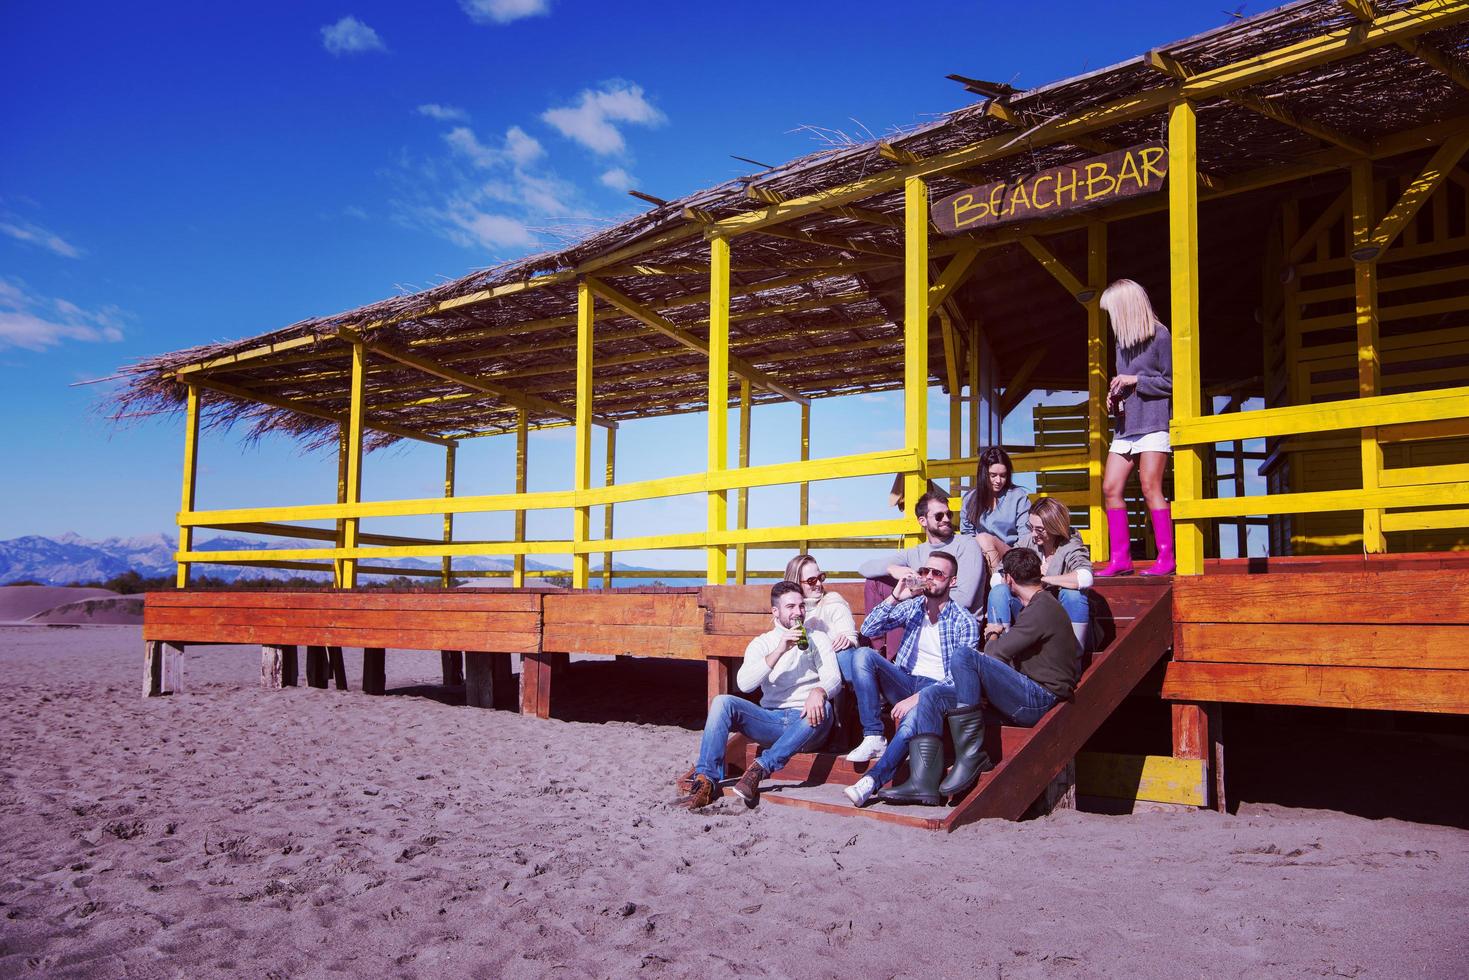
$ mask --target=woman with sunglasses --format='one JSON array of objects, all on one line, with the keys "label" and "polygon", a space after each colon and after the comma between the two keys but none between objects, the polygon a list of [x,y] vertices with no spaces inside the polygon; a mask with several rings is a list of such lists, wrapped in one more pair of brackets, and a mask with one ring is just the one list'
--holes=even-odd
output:
[{"label": "woman with sunglasses", "polygon": [[1012,462],[1005,449],[995,446],[987,449],[979,456],[975,487],[963,495],[960,534],[975,536],[991,572],[997,571],[1004,553],[1014,547],[1025,524],[1031,507],[1028,491],[1014,484]]},{"label": "woman with sunglasses", "polygon": [[[1078,658],[1085,653],[1090,619],[1089,601],[1085,591],[1092,585],[1094,577],[1088,548],[1071,526],[1069,509],[1052,497],[1039,497],[1031,507],[1015,547],[1031,550],[1040,556],[1042,565],[1042,583],[1054,591],[1072,624],[1078,647]],[[1006,631],[1021,608],[1020,602],[997,571],[991,582],[984,639]]]},{"label": "woman with sunglasses", "polygon": [[807,629],[821,630],[827,634],[834,649],[839,655],[857,645],[857,627],[849,603],[841,594],[825,589],[826,574],[820,568],[815,558],[808,554],[799,554],[788,562],[784,576],[786,581],[794,582],[802,588],[805,604],[805,622]]}]

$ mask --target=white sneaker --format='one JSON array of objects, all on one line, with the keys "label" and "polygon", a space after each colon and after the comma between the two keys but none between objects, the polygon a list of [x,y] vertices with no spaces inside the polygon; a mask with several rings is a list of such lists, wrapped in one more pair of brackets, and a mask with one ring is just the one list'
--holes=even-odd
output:
[{"label": "white sneaker", "polygon": [[854,784],[846,787],[842,790],[855,807],[863,807],[870,801],[877,789],[872,778],[864,776]]},{"label": "white sneaker", "polygon": [[845,756],[846,761],[853,763],[868,762],[880,757],[888,745],[887,739],[881,735],[869,735],[864,737],[860,744]]}]

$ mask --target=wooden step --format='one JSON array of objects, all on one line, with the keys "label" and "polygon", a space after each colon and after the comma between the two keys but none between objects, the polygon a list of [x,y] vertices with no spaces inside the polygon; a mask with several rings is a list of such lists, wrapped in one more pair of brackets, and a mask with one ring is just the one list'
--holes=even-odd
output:
[{"label": "wooden step", "polygon": [[[1109,605],[1124,598],[1138,600],[1135,615],[1115,620],[1106,648],[1093,656],[1078,685],[1075,700],[1052,709],[1035,727],[1028,729],[990,724],[986,727],[987,745],[996,764],[954,808],[898,807],[880,803],[858,810],[840,795],[840,787],[857,781],[868,765],[853,766],[836,754],[801,754],[793,759],[762,798],[773,803],[924,828],[948,831],[989,816],[1017,820],[1145,675],[1167,654],[1171,640],[1171,588],[1153,581],[1145,585],[1108,588],[1104,596]],[[756,747],[741,738],[727,757],[732,770],[741,773],[756,753]]]}]

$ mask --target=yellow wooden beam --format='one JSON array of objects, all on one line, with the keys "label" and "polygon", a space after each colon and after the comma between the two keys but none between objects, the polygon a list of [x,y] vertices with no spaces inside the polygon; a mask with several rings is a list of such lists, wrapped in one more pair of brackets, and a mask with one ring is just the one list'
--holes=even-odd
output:
[{"label": "yellow wooden beam", "polygon": [[931,308],[936,308],[948,300],[952,293],[968,279],[977,269],[977,261],[983,249],[972,247],[960,251],[951,258],[931,287],[928,301]]},{"label": "yellow wooden beam", "polygon": [[[344,421],[338,425],[336,500],[337,504],[345,504],[347,500],[347,480],[348,458],[350,452],[349,441],[349,425]],[[345,563],[337,558],[333,563],[333,583],[335,588],[344,588],[345,570]],[[346,523],[344,518],[338,517],[335,522],[334,539],[337,548],[345,547]],[[359,533],[359,541],[364,540]]]},{"label": "yellow wooden beam", "polygon": [[1105,314],[1100,305],[1100,295],[1107,282],[1107,225],[1100,220],[1088,227],[1088,264],[1087,281],[1093,291],[1093,297],[1086,303],[1087,321],[1087,376],[1088,406],[1087,461],[1088,485],[1088,542],[1094,562],[1107,561],[1109,552],[1102,484],[1107,451],[1107,417],[1105,413],[1106,395],[1109,383]]},{"label": "yellow wooden beam", "polygon": [[[445,448],[445,467],[444,496],[451,499],[455,494],[457,445],[451,444]],[[453,587],[453,576],[452,559],[446,556],[441,559],[441,586],[446,589]],[[442,540],[447,544],[452,543],[454,515],[446,512],[442,519]]]},{"label": "yellow wooden beam", "polygon": [[[1381,367],[1378,345],[1378,325],[1377,262],[1370,260],[1354,262],[1355,316],[1359,398],[1379,395]],[[1369,249],[1374,232],[1373,202],[1374,192],[1372,165],[1368,160],[1353,165],[1351,172],[1351,225],[1354,256]],[[1360,452],[1363,489],[1370,491],[1379,488],[1379,475],[1383,467],[1383,451],[1377,440],[1375,426],[1360,429]],[[1382,509],[1370,509],[1363,512],[1363,545],[1366,553],[1382,553],[1388,549],[1382,527]]]},{"label": "yellow wooden beam", "polygon": [[1372,491],[1356,489],[1276,494],[1246,497],[1214,498],[1174,503],[1175,516],[1182,521],[1229,518],[1245,516],[1332,512],[1392,508],[1402,509],[1440,507],[1462,507],[1469,504],[1469,485],[1461,483],[1443,483],[1414,487],[1382,487]]},{"label": "yellow wooden beam", "polygon": [[[239,365],[257,360],[324,344],[330,345],[335,338],[329,336],[321,337],[313,334],[306,336],[271,342],[233,354],[215,357],[182,366],[165,376],[183,378],[200,372]],[[343,355],[346,351],[339,348],[323,352],[317,352],[312,355],[322,357]]]},{"label": "yellow wooden beam", "polygon": [[901,252],[882,244],[866,242],[842,236],[782,226],[759,229],[758,233],[765,236],[828,247],[842,251],[883,257],[891,259],[895,262],[901,259]]},{"label": "yellow wooden beam", "polygon": [[[691,350],[706,354],[711,350],[712,340],[707,343],[681,327],[671,322],[629,297],[625,296],[599,280],[591,279],[586,282],[596,296]],[[806,397],[744,361],[728,355],[728,296],[721,298],[724,303],[725,357],[730,368],[738,375],[767,390],[772,391],[798,403],[808,401]],[[712,313],[710,331],[714,330]]]},{"label": "yellow wooden beam", "polygon": [[1045,346],[1033,347],[1005,387],[998,411],[1002,419],[1012,411],[1026,396],[1032,390],[1029,384],[1030,379],[1049,352]]},{"label": "yellow wooden beam", "polygon": [[1293,266],[1302,260],[1316,248],[1321,238],[1342,216],[1347,211],[1351,197],[1351,189],[1345,188],[1292,245],[1285,259],[1285,265]]},{"label": "yellow wooden beam", "polygon": [[1341,430],[1469,418],[1469,387],[1456,387],[1316,404],[1296,405],[1218,416],[1207,416],[1184,420],[1176,414],[1170,430],[1173,445],[1207,445],[1220,442]]},{"label": "yellow wooden beam", "polygon": [[[1199,345],[1198,184],[1193,177],[1197,167],[1196,111],[1190,102],[1177,102],[1170,108],[1168,130],[1169,173],[1172,179],[1168,180],[1174,417],[1182,424],[1202,416]],[[1196,501],[1203,497],[1203,463],[1201,453],[1190,445],[1174,451],[1175,499],[1180,503]],[[1178,574],[1195,575],[1203,574],[1204,538],[1202,526],[1185,522],[1174,528]]]},{"label": "yellow wooden beam", "polygon": [[[1439,48],[1415,38],[1397,42],[1400,47],[1443,74],[1461,88],[1469,89],[1469,73],[1455,58]],[[1364,23],[1371,23],[1378,17],[1377,5],[1371,0],[1338,0],[1340,5]]]},{"label": "yellow wooden beam", "polygon": [[[927,459],[928,401],[929,370],[928,363],[928,332],[929,320],[928,189],[922,178],[912,177],[905,181],[904,296],[905,359],[904,366],[904,418],[905,448],[914,453],[921,464],[919,470],[904,477],[905,507],[913,508],[926,489],[927,475],[922,466]],[[910,544],[922,543],[910,522],[907,527]]]},{"label": "yellow wooden beam", "polygon": [[[210,378],[191,376],[190,383],[202,388],[239,399],[251,401],[315,418],[340,423],[347,422],[347,414],[327,409],[316,404],[264,394],[258,391],[237,386]],[[440,446],[447,445],[451,440],[382,422],[364,422],[365,428],[413,440]]]},{"label": "yellow wooden beam", "polygon": [[[195,508],[197,477],[197,456],[200,425],[200,396],[198,386],[191,384],[186,389],[184,448],[182,475],[181,512],[190,514]],[[182,524],[179,528],[178,552],[191,552],[193,545],[193,527]],[[180,589],[187,588],[189,584],[190,568],[188,562],[178,562],[176,569],[176,587]]]},{"label": "yellow wooden beam", "polygon": [[905,165],[916,164],[922,159],[919,155],[911,151],[898,147],[887,141],[878,141],[877,148],[879,155],[886,159]]},{"label": "yellow wooden beam", "polygon": [[[1017,129],[1028,130],[1041,125],[1045,122],[1043,118],[1016,108],[999,100],[992,99],[984,105],[985,114]],[[1103,154],[1115,151],[1118,147],[1103,140],[1087,136],[1078,136],[1069,142],[1073,145],[1094,153]]]},{"label": "yellow wooden beam", "polygon": [[[616,429],[607,429],[606,434],[606,457],[604,485],[610,487],[616,485]],[[612,588],[614,575],[613,560],[613,553],[609,551],[603,553],[603,563],[602,586],[604,590]],[[604,507],[603,539],[610,539],[614,538],[614,504],[608,503]]]},{"label": "yellow wooden beam", "polygon": [[[352,344],[352,359],[353,371],[347,427],[346,482],[344,503],[355,504],[361,501],[363,449],[363,434],[365,411],[365,372],[367,353],[364,343],[356,342]],[[342,551],[352,552],[358,546],[359,518],[354,516],[345,519],[343,525]],[[357,580],[357,562],[354,557],[342,561],[341,586],[346,589],[356,588]]]},{"label": "yellow wooden beam", "polygon": [[1372,231],[1369,239],[1356,243],[1351,257],[1358,262],[1375,259],[1391,245],[1407,224],[1438,189],[1469,148],[1469,127],[1462,132],[1449,138],[1436,151],[1419,174],[1404,190],[1397,201]]},{"label": "yellow wooden beam", "polygon": [[[517,499],[523,499],[528,487],[528,413],[521,408],[517,411],[516,436],[515,492]],[[523,588],[525,583],[526,569],[526,562],[524,553],[517,553],[514,557],[512,575],[512,588]],[[514,531],[514,538],[517,543],[526,541],[526,510],[522,507],[515,510]]]},{"label": "yellow wooden beam", "polygon": [[[751,416],[751,387],[748,380],[741,379],[739,389],[740,406],[738,444],[738,466],[742,469],[748,468],[750,464]],[[749,488],[742,487],[737,491],[736,528],[743,529],[748,527],[749,501]],[[748,545],[740,544],[736,549],[735,585],[746,585]]]},{"label": "yellow wooden beam", "polygon": [[1154,114],[1181,98],[1197,102],[1305,71],[1462,22],[1469,17],[1469,7],[1460,0],[1428,0],[1380,18],[1372,24],[1338,29],[1240,61],[1199,73],[1179,85],[1134,94],[1043,123],[1021,141],[1008,132],[957,149],[912,162],[841,185],[786,200],[779,204],[721,219],[705,230],[706,235],[738,235],[781,224],[838,205],[853,203],[903,185],[908,179],[926,177],[1028,152],[1032,148],[1064,142]]},{"label": "yellow wooden beam", "polygon": [[[1224,95],[1227,100],[1283,125],[1361,156],[1370,154],[1371,146],[1369,141],[1343,133],[1322,123],[1300,116],[1288,108],[1245,91],[1234,91]],[[1185,81],[1199,74],[1162,50],[1153,50],[1145,54],[1144,61],[1152,68],[1178,81]]]},{"label": "yellow wooden beam", "polygon": [[[594,299],[590,281],[582,281],[577,288],[578,307],[575,453],[574,458],[574,491],[587,491],[590,487],[592,410],[593,402]],[[573,513],[573,541],[579,545],[590,539],[590,511],[588,506],[577,506]],[[572,587],[583,589],[589,587],[589,554],[579,551],[573,556]]]},{"label": "yellow wooden beam", "polygon": [[[705,347],[708,357],[707,426],[707,471],[711,476],[728,469],[728,415],[730,370],[729,335],[730,242],[723,237],[711,240],[709,340]],[[706,499],[707,529],[710,536],[727,528],[727,495],[724,490],[708,491]],[[728,577],[728,553],[725,547],[709,546],[706,551],[706,579],[708,584],[724,585]]]},{"label": "yellow wooden beam", "polygon": [[[811,407],[808,402],[800,407],[800,452],[799,459],[803,466],[810,460]],[[809,524],[809,481],[803,481],[799,483],[798,519],[801,525]],[[802,540],[799,553],[809,553],[810,541]]]},{"label": "yellow wooden beam", "polygon": [[1084,284],[1051,252],[1035,238],[1031,236],[1026,236],[1020,239],[1022,245],[1067,291],[1076,301],[1084,303],[1097,294],[1088,285]]}]

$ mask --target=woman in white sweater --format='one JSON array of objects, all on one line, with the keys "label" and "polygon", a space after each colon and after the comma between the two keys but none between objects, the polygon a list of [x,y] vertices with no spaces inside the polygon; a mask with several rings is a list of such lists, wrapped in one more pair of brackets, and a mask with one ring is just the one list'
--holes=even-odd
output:
[{"label": "woman in white sweater", "polygon": [[788,562],[784,576],[785,580],[798,584],[803,592],[805,604],[805,623],[808,630],[820,630],[827,634],[840,663],[844,653],[849,661],[852,649],[857,645],[857,626],[847,600],[839,594],[824,588],[826,577],[815,558],[808,554],[799,554]]}]

